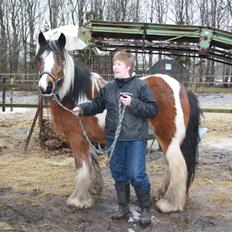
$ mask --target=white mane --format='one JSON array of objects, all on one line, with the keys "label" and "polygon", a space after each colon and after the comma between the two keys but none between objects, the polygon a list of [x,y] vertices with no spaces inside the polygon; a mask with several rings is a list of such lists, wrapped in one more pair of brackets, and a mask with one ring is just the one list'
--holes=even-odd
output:
[{"label": "white mane", "polygon": [[58,91],[58,92],[60,99],[64,99],[62,98],[67,94],[74,84],[74,80],[75,76],[74,71],[74,62],[72,58],[68,53],[69,52],[65,52],[65,58],[64,71],[64,77],[65,77],[61,87]]}]

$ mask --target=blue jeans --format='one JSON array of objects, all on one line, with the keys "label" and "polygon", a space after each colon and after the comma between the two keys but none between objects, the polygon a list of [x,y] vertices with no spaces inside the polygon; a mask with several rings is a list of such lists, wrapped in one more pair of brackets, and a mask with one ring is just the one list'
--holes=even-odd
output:
[{"label": "blue jeans", "polygon": [[[146,189],[150,187],[150,183],[148,177],[146,173],[146,162],[145,158],[146,148],[146,144],[142,141],[136,140],[134,141],[118,141],[117,143],[109,164],[110,166],[111,174],[113,178],[116,182],[130,182],[134,188],[144,188]],[[108,138],[107,143],[108,148],[112,144],[113,140]]]}]

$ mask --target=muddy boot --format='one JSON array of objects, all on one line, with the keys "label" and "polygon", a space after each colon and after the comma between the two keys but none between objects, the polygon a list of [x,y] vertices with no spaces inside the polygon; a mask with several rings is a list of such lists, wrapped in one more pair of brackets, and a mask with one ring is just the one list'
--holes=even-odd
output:
[{"label": "muddy boot", "polygon": [[146,226],[150,224],[151,222],[151,208],[150,191],[150,187],[145,189],[143,188],[135,189],[136,195],[139,202],[139,204],[141,208],[141,213],[139,221],[139,224],[142,226]]},{"label": "muddy boot", "polygon": [[119,206],[117,211],[111,216],[111,219],[115,219],[116,220],[128,217],[130,212],[128,204],[129,203],[130,195],[130,188],[129,183],[125,182],[116,182],[115,184],[115,188],[117,193],[118,201]]}]

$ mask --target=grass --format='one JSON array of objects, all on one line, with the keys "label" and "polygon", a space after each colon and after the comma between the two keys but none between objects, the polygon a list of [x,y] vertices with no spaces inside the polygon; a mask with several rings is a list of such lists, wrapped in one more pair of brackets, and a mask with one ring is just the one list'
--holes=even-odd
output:
[{"label": "grass", "polygon": [[192,88],[193,91],[197,93],[224,93],[224,94],[228,93],[232,93],[232,88],[215,87],[207,87],[201,86],[203,87],[198,87]]},{"label": "grass", "polygon": [[203,108],[201,109],[203,113],[204,112],[217,113],[232,113],[232,109],[220,109],[216,108],[218,109],[208,108]]}]

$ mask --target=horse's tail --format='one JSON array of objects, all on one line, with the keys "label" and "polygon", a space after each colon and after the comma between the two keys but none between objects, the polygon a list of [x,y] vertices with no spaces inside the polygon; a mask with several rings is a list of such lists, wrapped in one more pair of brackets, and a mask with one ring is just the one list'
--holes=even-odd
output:
[{"label": "horse's tail", "polygon": [[186,135],[182,144],[181,145],[181,150],[185,160],[188,174],[186,186],[186,191],[188,192],[190,186],[194,179],[195,174],[195,170],[198,154],[198,145],[200,140],[198,131],[200,123],[200,119],[201,111],[199,105],[198,100],[195,94],[194,95],[191,91],[187,91],[190,107],[190,116],[188,126],[186,131]]}]

